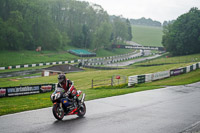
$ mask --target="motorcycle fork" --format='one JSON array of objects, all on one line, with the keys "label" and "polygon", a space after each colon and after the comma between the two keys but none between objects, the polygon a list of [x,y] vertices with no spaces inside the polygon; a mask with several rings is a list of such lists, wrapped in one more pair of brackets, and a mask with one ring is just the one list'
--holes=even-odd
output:
[{"label": "motorcycle fork", "polygon": [[62,103],[60,101],[60,108],[62,108]]}]

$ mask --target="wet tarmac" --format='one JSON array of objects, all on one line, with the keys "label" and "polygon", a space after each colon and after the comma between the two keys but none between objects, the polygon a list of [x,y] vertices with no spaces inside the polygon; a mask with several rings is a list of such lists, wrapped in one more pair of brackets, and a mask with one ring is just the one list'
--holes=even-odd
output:
[{"label": "wet tarmac", "polygon": [[[135,59],[127,61],[114,63],[110,64],[105,65],[107,66],[112,67],[119,67],[131,65],[138,62],[149,60],[160,57],[162,55],[157,55],[151,56],[148,55],[151,55],[151,51],[149,50],[145,50],[143,51],[145,56],[143,57],[138,59]],[[133,56],[133,57],[137,57],[139,55],[136,54],[134,55]],[[150,57],[144,57],[147,56],[148,56]],[[140,54],[142,53],[137,53]]]},{"label": "wet tarmac", "polygon": [[2,116],[0,118],[0,131],[3,133],[20,133],[24,132],[33,133],[53,133],[57,132],[70,133],[184,133],[196,125],[195,132],[199,132],[198,125],[200,122],[200,82],[193,84],[173,87],[175,86],[160,89],[140,92],[134,93],[118,96],[94,100],[88,101],[86,103],[87,108],[87,112],[84,118],[79,118],[76,116],[67,116],[61,121],[57,121],[54,117],[52,113],[52,108],[47,108],[8,115]]},{"label": "wet tarmac", "polygon": [[162,55],[153,55],[155,56],[145,57],[141,58],[127,61],[123,62],[121,62],[110,64],[105,65],[107,66],[116,67],[120,66],[118,67],[126,66],[139,62],[149,60],[160,57]]}]

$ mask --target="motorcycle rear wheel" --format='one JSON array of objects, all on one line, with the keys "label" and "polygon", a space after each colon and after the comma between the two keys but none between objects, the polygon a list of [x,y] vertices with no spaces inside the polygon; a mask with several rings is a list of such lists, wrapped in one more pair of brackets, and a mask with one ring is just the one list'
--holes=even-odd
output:
[{"label": "motorcycle rear wheel", "polygon": [[54,104],[52,109],[54,117],[58,120],[62,120],[64,116],[64,110],[58,105],[60,104]]},{"label": "motorcycle rear wheel", "polygon": [[84,116],[86,112],[86,107],[84,102],[82,105],[78,110],[78,114],[76,114],[80,117],[83,117]]}]

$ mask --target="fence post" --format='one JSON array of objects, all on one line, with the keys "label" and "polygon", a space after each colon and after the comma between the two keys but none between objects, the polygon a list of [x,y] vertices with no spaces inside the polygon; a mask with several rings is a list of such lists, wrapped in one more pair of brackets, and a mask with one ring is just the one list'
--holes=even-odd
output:
[{"label": "fence post", "polygon": [[92,80],[92,89],[93,87],[93,78]]},{"label": "fence post", "polygon": [[113,86],[113,78],[111,78],[111,86]]}]

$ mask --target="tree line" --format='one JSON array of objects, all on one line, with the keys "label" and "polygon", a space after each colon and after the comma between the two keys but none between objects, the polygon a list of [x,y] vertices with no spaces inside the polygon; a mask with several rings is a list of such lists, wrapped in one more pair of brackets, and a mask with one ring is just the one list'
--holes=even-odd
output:
[{"label": "tree line", "polygon": [[129,20],[124,21],[118,16],[109,16],[107,12],[99,5],[73,0],[0,0],[0,42],[1,50],[21,50],[25,49],[30,50],[35,50],[39,46],[46,50],[50,50],[61,49],[69,45],[80,48],[85,48],[98,50],[100,48],[109,48],[112,43],[120,43],[124,41],[132,39],[131,25]]},{"label": "tree line", "polygon": [[162,25],[159,21],[155,21],[149,18],[150,19],[147,19],[143,17],[139,19],[130,19],[131,24],[136,25],[141,25],[150,26],[154,26],[161,27]]},{"label": "tree line", "polygon": [[164,31],[163,29],[164,34],[162,39],[162,43],[163,45],[166,49],[169,52],[173,55],[185,55],[197,53],[200,53],[200,10],[197,9],[199,8],[193,7],[195,8],[191,8],[189,12],[182,15],[175,20],[170,22],[164,26]]}]

